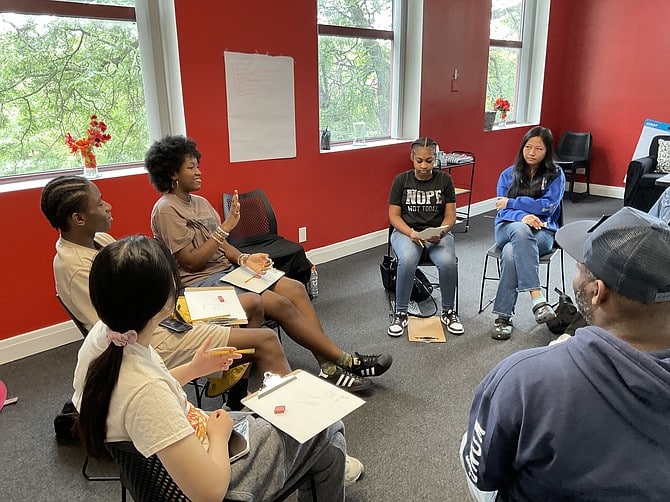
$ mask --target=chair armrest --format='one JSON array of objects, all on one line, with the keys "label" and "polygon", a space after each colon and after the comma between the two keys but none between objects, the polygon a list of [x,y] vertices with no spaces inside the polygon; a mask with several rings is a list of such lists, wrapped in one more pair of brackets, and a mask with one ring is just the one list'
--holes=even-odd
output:
[{"label": "chair armrest", "polygon": [[653,172],[656,167],[657,163],[657,159],[655,157],[648,156],[633,160],[629,165],[628,169],[630,174],[631,169],[635,169],[639,170],[640,176]]},{"label": "chair armrest", "polygon": [[648,156],[631,161],[629,164],[626,176],[624,196],[624,205],[630,205],[635,197],[635,193],[639,182],[643,175],[650,173],[655,169],[656,163],[656,158]]}]

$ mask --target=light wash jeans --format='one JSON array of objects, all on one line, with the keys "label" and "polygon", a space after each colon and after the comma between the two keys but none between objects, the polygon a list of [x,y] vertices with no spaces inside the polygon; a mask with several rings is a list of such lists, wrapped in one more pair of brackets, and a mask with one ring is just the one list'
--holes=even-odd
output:
[{"label": "light wash jeans", "polygon": [[511,317],[514,311],[519,292],[531,291],[540,288],[539,271],[539,256],[548,252],[552,249],[554,242],[554,232],[545,229],[535,230],[523,222],[503,222],[495,227],[494,235],[497,246],[502,249],[501,266],[501,275],[493,308],[495,314]]},{"label": "light wash jeans", "polygon": [[[423,248],[414,242],[407,236],[394,229],[391,236],[391,243],[398,260],[398,264],[396,284],[396,312],[407,312],[415,271],[423,253]],[[437,268],[442,302],[442,312],[454,308],[454,302],[455,292],[458,281],[458,267],[453,234],[448,231],[437,244],[426,243],[425,248],[429,258]]]}]

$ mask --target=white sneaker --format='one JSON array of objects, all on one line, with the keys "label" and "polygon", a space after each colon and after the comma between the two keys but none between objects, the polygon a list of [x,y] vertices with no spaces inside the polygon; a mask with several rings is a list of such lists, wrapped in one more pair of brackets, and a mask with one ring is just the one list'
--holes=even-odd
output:
[{"label": "white sneaker", "polygon": [[357,459],[348,455],[346,457],[345,470],[345,474],[344,483],[345,487],[353,485],[356,481],[360,478],[364,471],[364,467],[362,463]]}]

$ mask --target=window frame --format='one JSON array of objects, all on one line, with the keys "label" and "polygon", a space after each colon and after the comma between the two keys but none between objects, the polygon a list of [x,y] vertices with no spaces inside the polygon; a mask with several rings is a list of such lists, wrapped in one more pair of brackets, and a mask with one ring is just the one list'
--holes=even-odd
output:
[{"label": "window frame", "polygon": [[[28,15],[38,15],[134,22],[137,26],[142,73],[150,141],[158,139],[167,134],[186,134],[178,51],[174,3],[161,0],[135,0],[135,7],[52,0],[4,0],[0,6],[0,13],[12,13]],[[34,185],[64,174],[79,174],[82,170],[74,168],[7,176],[0,176],[0,193]],[[136,162],[98,166],[101,176],[107,172],[112,178],[120,174],[135,175],[144,165],[143,159]]]},{"label": "window frame", "polygon": [[[522,18],[521,41],[512,41],[489,38],[489,53],[492,48],[506,48],[519,49],[520,53],[516,79],[516,94],[513,98],[515,120],[511,123],[520,125],[534,123],[539,123],[541,111],[541,102],[544,79],[544,73],[548,32],[548,21],[551,0],[522,0]],[[488,109],[489,103],[484,108]]]},{"label": "window frame", "polygon": [[[393,29],[389,30],[321,24],[317,22],[317,46],[319,36],[338,36],[346,38],[363,38],[375,40],[391,40],[390,111],[390,130],[388,136],[372,137],[366,138],[367,146],[376,146],[380,143],[417,136],[419,127],[420,71],[421,47],[423,12],[423,2],[412,2],[408,4],[408,0],[393,0]],[[336,147],[352,146],[353,139],[331,143]],[[407,26],[413,26],[411,32]],[[319,127],[322,127],[319,118]]]}]

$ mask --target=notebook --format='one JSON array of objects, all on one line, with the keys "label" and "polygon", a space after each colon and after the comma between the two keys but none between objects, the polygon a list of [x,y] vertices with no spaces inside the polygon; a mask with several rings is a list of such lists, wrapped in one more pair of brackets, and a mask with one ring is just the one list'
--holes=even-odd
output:
[{"label": "notebook", "polygon": [[247,324],[248,321],[244,310],[233,287],[227,286],[225,287],[192,287],[184,289],[184,295],[188,309],[191,321],[205,321],[228,325]]},{"label": "notebook", "polygon": [[285,272],[274,268],[269,269],[263,274],[258,274],[251,269],[245,266],[241,266],[223,276],[220,280],[246,290],[256,293],[261,293],[278,281],[281,277],[285,275]]}]

